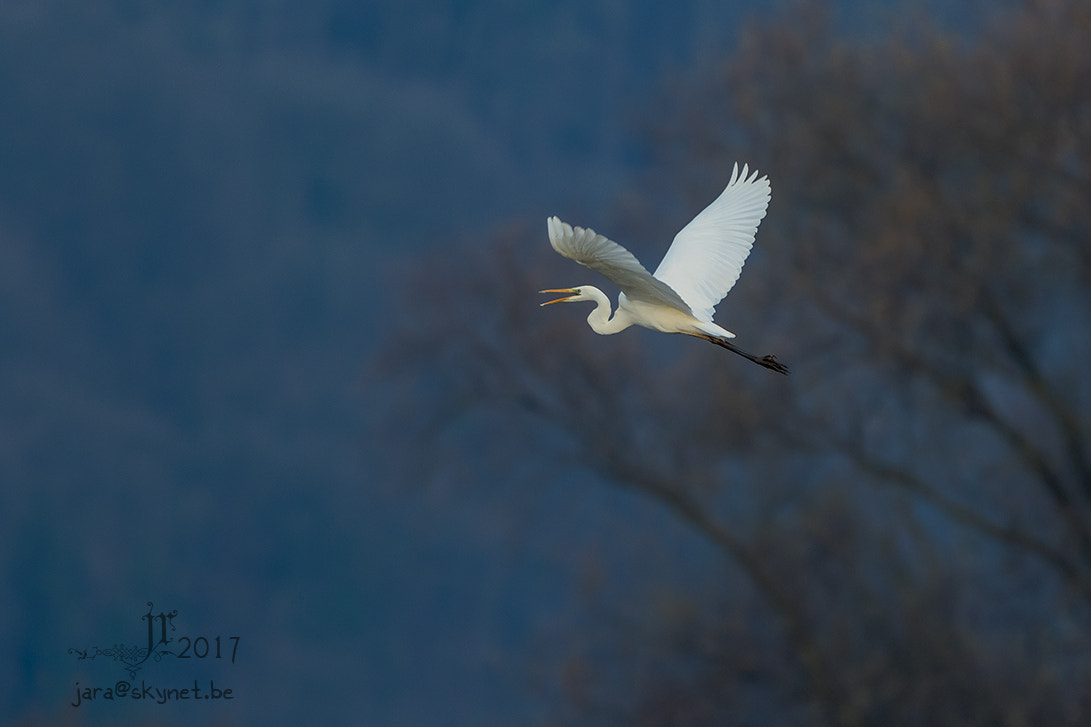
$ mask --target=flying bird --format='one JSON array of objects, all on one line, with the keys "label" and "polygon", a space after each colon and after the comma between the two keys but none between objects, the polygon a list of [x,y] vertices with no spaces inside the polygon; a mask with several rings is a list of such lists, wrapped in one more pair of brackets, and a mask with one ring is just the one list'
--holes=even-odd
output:
[{"label": "flying bird", "polygon": [[714,308],[735,284],[752,246],[758,225],[765,215],[771,192],[768,178],[735,165],[729,182],[723,192],[677,234],[653,276],[627,249],[588,228],[573,227],[554,216],[546,221],[551,245],[558,253],[604,275],[620,289],[617,308],[611,317],[611,302],[601,290],[588,284],[566,289],[546,289],[540,293],[563,293],[564,297],[540,304],[545,305],[564,302],[593,301],[597,305],[587,318],[590,327],[601,336],[617,333],[635,324],[667,333],[681,333],[702,338],[779,373],[787,374],[789,369],[772,355],[758,357],[742,350],[729,341],[736,335],[713,322]]}]

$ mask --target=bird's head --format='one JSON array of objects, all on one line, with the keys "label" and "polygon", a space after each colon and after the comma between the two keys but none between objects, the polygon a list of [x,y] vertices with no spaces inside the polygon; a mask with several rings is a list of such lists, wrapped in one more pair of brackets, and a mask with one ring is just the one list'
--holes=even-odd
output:
[{"label": "bird's head", "polygon": [[580,287],[565,289],[548,289],[539,291],[540,294],[551,293],[563,294],[563,297],[557,299],[544,302],[539,305],[544,306],[564,302],[574,302],[582,300],[590,300],[591,298],[582,291]]}]

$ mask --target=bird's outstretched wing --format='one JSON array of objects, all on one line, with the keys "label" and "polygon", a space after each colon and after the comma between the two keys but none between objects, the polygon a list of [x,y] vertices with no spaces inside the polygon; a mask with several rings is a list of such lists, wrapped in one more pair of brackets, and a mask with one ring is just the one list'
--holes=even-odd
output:
[{"label": "bird's outstretched wing", "polygon": [[736,163],[730,181],[722,193],[678,233],[653,276],[668,285],[681,296],[699,320],[711,321],[715,307],[735,284],[752,246],[759,223],[764,218],[770,197],[770,181],[764,176],[758,179],[756,171],[750,174],[746,164],[740,173]]},{"label": "bird's outstretched wing", "polygon": [[630,299],[670,306],[691,315],[690,307],[680,295],[665,282],[652,276],[627,249],[588,228],[573,227],[554,216],[547,221],[550,242],[553,248],[560,254],[600,273],[610,280]]}]

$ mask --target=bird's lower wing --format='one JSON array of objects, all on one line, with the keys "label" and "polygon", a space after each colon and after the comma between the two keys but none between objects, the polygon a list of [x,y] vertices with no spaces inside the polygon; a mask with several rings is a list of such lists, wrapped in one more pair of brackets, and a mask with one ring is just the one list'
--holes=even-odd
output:
[{"label": "bird's lower wing", "polygon": [[689,306],[670,285],[652,276],[627,249],[588,228],[573,227],[554,216],[547,221],[550,242],[553,248],[560,254],[600,273],[616,285],[630,299],[669,306],[692,315]]}]

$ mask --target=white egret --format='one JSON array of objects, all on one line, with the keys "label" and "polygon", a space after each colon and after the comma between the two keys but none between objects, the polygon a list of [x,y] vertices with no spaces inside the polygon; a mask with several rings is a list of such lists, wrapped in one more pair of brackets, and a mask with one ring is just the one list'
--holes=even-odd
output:
[{"label": "white egret", "polygon": [[757,228],[765,215],[770,196],[770,181],[743,167],[741,174],[736,163],[730,180],[723,192],[677,234],[653,276],[623,247],[588,228],[573,227],[554,216],[547,223],[551,245],[558,253],[604,275],[621,289],[613,316],[609,299],[601,290],[588,284],[566,289],[546,289],[540,293],[562,293],[566,296],[540,305],[564,302],[593,301],[597,305],[586,320],[598,335],[615,334],[635,324],[658,331],[696,336],[723,347],[777,372],[787,374],[789,368],[770,355],[759,357],[743,351],[729,341],[736,336],[713,322],[714,308],[735,284],[752,246]]}]

